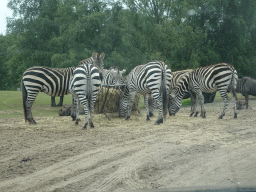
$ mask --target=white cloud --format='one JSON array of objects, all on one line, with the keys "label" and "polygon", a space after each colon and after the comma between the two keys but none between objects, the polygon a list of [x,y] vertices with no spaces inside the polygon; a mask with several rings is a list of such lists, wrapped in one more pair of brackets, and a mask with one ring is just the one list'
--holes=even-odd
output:
[{"label": "white cloud", "polygon": [[6,23],[7,25],[6,17],[12,17],[12,10],[8,8],[7,9],[8,0],[0,0],[0,34],[6,35],[4,34],[6,34]]}]

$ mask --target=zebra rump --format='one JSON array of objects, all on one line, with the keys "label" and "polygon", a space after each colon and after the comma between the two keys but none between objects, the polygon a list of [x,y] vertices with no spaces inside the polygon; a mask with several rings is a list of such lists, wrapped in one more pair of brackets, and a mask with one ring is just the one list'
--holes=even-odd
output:
[{"label": "zebra rump", "polygon": [[83,105],[85,113],[85,120],[83,128],[86,129],[88,122],[88,113],[89,115],[89,119],[90,127],[94,128],[93,121],[93,117],[94,104],[96,100],[96,97],[100,90],[101,89],[102,77],[98,68],[92,65],[88,64],[85,64],[75,69],[72,77],[70,82],[69,89],[75,99],[75,103],[74,105],[76,113],[76,124],[78,124],[79,118],[79,100],[82,105]]},{"label": "zebra rump", "polygon": [[100,91],[103,83],[106,86],[120,86],[120,80],[122,79],[122,75],[126,70],[120,71],[117,66],[112,67],[108,70],[104,69],[102,75],[98,68],[87,64],[80,67],[75,70],[72,78],[70,84],[70,91],[76,99],[74,107],[75,109],[71,110],[76,112],[76,124],[78,124],[79,118],[79,101],[84,106],[85,121],[83,129],[86,129],[88,122],[88,114],[89,116],[89,121],[90,127],[94,128],[93,121],[93,114],[95,101],[97,96]]},{"label": "zebra rump", "polygon": [[171,70],[169,68],[164,62],[160,61],[153,61],[143,65],[138,65],[130,72],[125,80],[126,87],[123,89],[121,103],[120,101],[120,106],[126,115],[126,121],[130,118],[133,101],[136,93],[144,94],[144,100],[145,106],[147,110],[147,120],[149,120],[148,99],[148,94],[152,94],[157,103],[159,110],[159,114],[158,119],[155,124],[163,123],[163,118],[167,113],[167,104],[168,106],[167,93],[168,89],[170,80],[171,80],[172,76]]}]

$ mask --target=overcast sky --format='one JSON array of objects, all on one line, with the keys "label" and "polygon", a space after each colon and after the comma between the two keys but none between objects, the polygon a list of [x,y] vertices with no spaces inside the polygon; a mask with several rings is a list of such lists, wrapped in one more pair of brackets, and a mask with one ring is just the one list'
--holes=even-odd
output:
[{"label": "overcast sky", "polygon": [[6,17],[11,17],[12,15],[12,11],[8,8],[7,7],[8,0],[0,0],[0,34],[1,34],[5,35],[6,33]]}]

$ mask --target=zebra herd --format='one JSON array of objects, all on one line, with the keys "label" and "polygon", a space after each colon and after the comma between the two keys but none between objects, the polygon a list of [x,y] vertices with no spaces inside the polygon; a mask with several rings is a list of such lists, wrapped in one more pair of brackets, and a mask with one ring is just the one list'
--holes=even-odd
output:
[{"label": "zebra herd", "polygon": [[[112,86],[121,90],[120,109],[120,116],[124,117],[127,121],[131,115],[131,110],[135,94],[138,93],[144,95],[144,102],[147,112],[147,121],[152,115],[152,105],[155,105],[159,110],[158,118],[155,124],[161,124],[169,109],[169,115],[175,115],[181,107],[181,100],[187,92],[191,92],[191,99],[192,103],[190,116],[197,116],[198,112],[198,104],[201,103],[201,115],[204,119],[206,114],[202,92],[212,93],[218,91],[223,99],[225,104],[222,112],[219,118],[221,119],[225,114],[229,99],[226,92],[231,91],[234,104],[234,118],[237,118],[236,106],[237,98],[235,89],[237,84],[238,77],[237,72],[232,65],[225,63],[220,63],[204,67],[200,67],[196,69],[189,69],[180,71],[172,72],[170,68],[162,61],[153,61],[143,65],[138,65],[130,72],[126,78],[121,77],[126,70],[120,71],[118,67],[113,66],[108,70],[104,69],[103,60],[105,56],[104,54],[93,53],[91,57],[80,62],[77,67],[61,68],[52,68],[39,66],[31,67],[24,72],[21,82],[21,86],[23,101],[23,105],[25,121],[29,121],[30,124],[37,124],[32,115],[31,108],[36,97],[39,92],[43,92],[51,96],[63,96],[71,92],[73,97],[72,102],[72,106],[74,113],[71,115],[78,125],[79,120],[78,113],[79,102],[83,105],[85,113],[85,121],[83,127],[86,130],[88,122],[90,127],[94,127],[93,120],[94,103],[95,103],[97,94],[100,92],[102,86]],[[154,98],[152,103],[149,98]]]}]

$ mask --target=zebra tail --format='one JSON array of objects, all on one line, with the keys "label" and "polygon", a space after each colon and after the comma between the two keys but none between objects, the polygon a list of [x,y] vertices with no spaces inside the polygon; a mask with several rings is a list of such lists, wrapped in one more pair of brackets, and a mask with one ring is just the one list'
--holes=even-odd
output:
[{"label": "zebra tail", "polygon": [[168,104],[166,85],[166,73],[165,68],[162,73],[162,87],[163,103],[163,114],[164,118],[166,117]]},{"label": "zebra tail", "polygon": [[27,120],[27,113],[26,106],[27,92],[26,88],[25,88],[23,80],[21,80],[21,85],[22,97],[23,107],[24,113],[25,123]]},{"label": "zebra tail", "polygon": [[87,78],[87,96],[88,106],[89,112],[91,109],[91,105],[92,91],[91,76],[90,72],[89,71]]},{"label": "zebra tail", "polygon": [[237,72],[235,69],[232,74],[232,77],[230,85],[230,90],[233,94],[235,97],[236,101],[238,101],[238,98],[236,92],[236,88],[238,85],[237,86],[238,78]]}]

